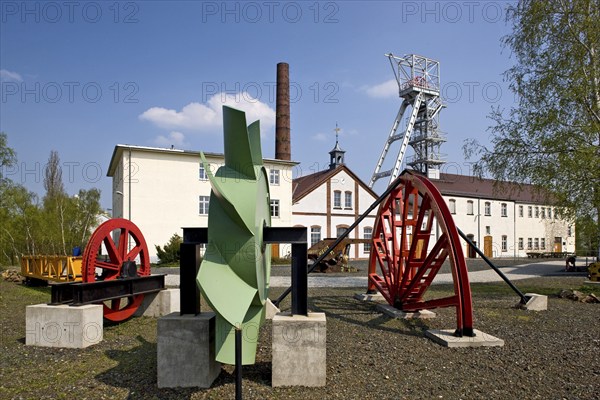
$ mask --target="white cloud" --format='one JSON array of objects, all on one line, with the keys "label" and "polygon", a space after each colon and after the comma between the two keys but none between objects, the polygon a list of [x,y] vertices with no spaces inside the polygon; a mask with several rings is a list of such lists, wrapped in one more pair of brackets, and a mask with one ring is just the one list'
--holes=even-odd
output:
[{"label": "white cloud", "polygon": [[9,71],[4,69],[0,69],[0,78],[1,80],[12,81],[16,81],[20,82],[23,81],[21,75],[15,72]]},{"label": "white cloud", "polygon": [[365,86],[364,89],[367,94],[371,97],[376,98],[385,98],[394,97],[398,96],[398,84],[395,79],[391,79],[385,82],[372,86]]},{"label": "white cloud", "polygon": [[214,95],[204,104],[194,102],[188,104],[179,111],[160,107],[153,107],[147,110],[138,117],[142,120],[148,121],[159,127],[167,129],[182,129],[202,132],[209,131],[213,131],[222,126],[222,106],[226,105],[246,112],[247,124],[260,120],[262,130],[270,128],[275,125],[275,111],[266,104],[254,98],[246,92],[241,93],[233,94],[218,93]]},{"label": "white cloud", "polygon": [[160,135],[156,137],[153,141],[155,145],[162,147],[170,147],[172,146],[180,148],[184,147],[188,145],[185,141],[185,137],[183,133],[175,131],[168,133],[168,136]]}]

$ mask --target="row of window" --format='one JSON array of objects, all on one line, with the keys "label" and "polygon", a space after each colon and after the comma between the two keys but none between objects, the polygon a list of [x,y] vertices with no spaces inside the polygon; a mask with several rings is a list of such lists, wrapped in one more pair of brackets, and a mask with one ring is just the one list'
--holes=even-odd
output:
[{"label": "row of window", "polygon": [[[333,207],[339,209],[343,208],[342,207],[342,192],[338,190],[336,190],[332,193],[334,194],[333,203]],[[344,194],[344,208],[347,209],[352,209],[352,192],[350,191],[345,191]]]},{"label": "row of window", "polygon": [[[527,238],[527,250],[545,250],[546,248],[546,239],[544,238]],[[523,251],[524,247],[524,238],[518,238],[518,249]]]},{"label": "row of window", "polygon": [[[491,202],[484,202],[484,216],[492,216],[491,206]],[[474,202],[471,200],[467,200],[467,215],[474,215]],[[456,214],[456,199],[449,199],[449,209],[452,214]],[[508,217],[508,208],[506,203],[501,203],[501,217]]]},{"label": "row of window", "polygon": [[[208,215],[209,211],[209,206],[210,196],[199,196],[199,215]],[[280,201],[277,199],[270,199],[270,209],[271,217],[280,217]]]},{"label": "row of window", "polygon": [[[552,212],[552,208],[541,207],[537,206],[533,207],[534,206],[528,206],[527,210],[527,214],[528,218],[532,218],[535,214],[535,218],[547,218],[551,219],[553,214]],[[524,217],[524,206],[519,204],[518,213],[519,217]],[[557,219],[556,213],[554,213],[554,218]]]},{"label": "row of window", "polygon": [[[310,245],[313,246],[321,240],[321,226],[312,226],[310,229]],[[372,227],[363,227],[363,239],[372,239]],[[337,229],[337,234],[338,238],[348,228],[344,226],[339,226]],[[369,253],[371,248],[370,242],[363,244],[363,253]]]},{"label": "row of window", "polygon": [[[552,218],[552,208],[548,207],[528,206],[528,217],[531,218],[535,215],[535,218]],[[491,206],[491,202],[484,202],[484,216],[492,216]],[[471,200],[467,200],[467,215],[474,215],[474,202]],[[456,199],[449,199],[449,209],[452,214],[456,214]],[[508,217],[508,208],[507,203],[501,203],[501,217]],[[518,213],[519,217],[524,217],[524,206],[519,204],[518,209]],[[554,213],[554,217],[556,220],[556,213]]]},{"label": "row of window", "polygon": [[[276,169],[270,169],[269,172],[269,181],[270,185],[279,185],[280,183],[280,170]],[[200,164],[199,169],[199,179],[204,181],[208,179],[208,175],[206,170],[205,169],[203,164]],[[210,165],[209,163],[209,167],[210,169]]]}]

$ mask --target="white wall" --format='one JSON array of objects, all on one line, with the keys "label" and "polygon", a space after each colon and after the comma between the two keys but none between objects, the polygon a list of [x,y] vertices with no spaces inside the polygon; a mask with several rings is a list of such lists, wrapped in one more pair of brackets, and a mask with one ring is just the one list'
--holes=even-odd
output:
[{"label": "white wall", "polygon": [[[141,148],[131,147],[131,185],[129,185],[129,147],[124,147],[121,153],[117,153],[116,168],[113,174],[113,217],[128,218],[131,210],[131,219],[141,230],[146,240],[152,261],[157,261],[155,245],[164,246],[174,233],[183,234],[182,227],[206,227],[208,223],[208,215],[199,215],[199,196],[210,196],[211,187],[209,181],[199,179],[200,158],[198,153],[174,150]],[[291,169],[294,163],[265,160],[267,171],[272,168],[280,169],[280,184],[270,187],[272,199],[280,199],[280,217],[272,219],[272,226],[291,226],[291,179],[282,179],[285,174],[291,177]],[[207,160],[211,165],[211,170],[216,171],[223,162],[223,156],[206,154]],[[131,207],[128,205],[131,194]]]}]

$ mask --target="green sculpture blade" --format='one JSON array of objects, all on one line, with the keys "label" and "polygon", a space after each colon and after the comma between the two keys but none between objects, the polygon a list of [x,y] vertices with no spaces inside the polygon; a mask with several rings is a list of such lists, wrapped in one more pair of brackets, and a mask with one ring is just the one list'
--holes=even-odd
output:
[{"label": "green sculpture blade", "polygon": [[208,230],[208,246],[197,277],[197,282],[205,298],[217,315],[216,320],[216,360],[223,363],[235,364],[234,329],[243,329],[242,364],[253,364],[255,359],[258,331],[264,321],[265,307],[268,291],[270,272],[270,245],[263,244],[263,227],[271,225],[268,177],[262,161],[260,142],[260,127],[258,121],[247,127],[244,112],[223,106],[225,163],[213,176],[203,153],[201,157],[212,186],[209,209]]}]

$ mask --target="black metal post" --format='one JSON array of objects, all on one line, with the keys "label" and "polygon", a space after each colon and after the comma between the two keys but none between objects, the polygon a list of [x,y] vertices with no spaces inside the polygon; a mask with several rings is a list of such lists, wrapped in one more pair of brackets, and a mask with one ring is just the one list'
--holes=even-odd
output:
[{"label": "black metal post", "polygon": [[182,243],[180,246],[180,315],[190,314],[197,315],[201,312],[200,297],[200,290],[196,282],[196,277],[199,270],[201,261],[200,244],[194,243]]},{"label": "black metal post", "polygon": [[307,292],[308,287],[307,254],[307,242],[302,243],[296,243],[292,244],[291,275],[292,299],[291,309],[292,315],[308,315]]},{"label": "black metal post", "polygon": [[529,298],[522,293],[503,273],[497,266],[495,266],[475,244],[459,229],[457,228],[458,233],[488,265],[498,274],[521,299],[521,304],[526,304]]},{"label": "black metal post", "polygon": [[236,388],[236,397],[235,395],[236,400],[242,400],[242,329],[235,329],[235,360],[236,366],[235,370]]}]

